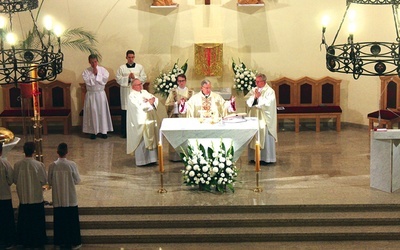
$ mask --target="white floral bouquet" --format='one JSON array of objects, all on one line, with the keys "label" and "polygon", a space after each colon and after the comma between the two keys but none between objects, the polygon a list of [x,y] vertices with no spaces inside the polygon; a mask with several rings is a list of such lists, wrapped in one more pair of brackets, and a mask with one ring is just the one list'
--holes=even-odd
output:
[{"label": "white floral bouquet", "polygon": [[237,90],[238,91],[243,91],[245,95],[254,87],[256,87],[256,83],[255,83],[257,71],[255,70],[248,69],[244,63],[239,60],[239,64],[236,64],[234,60],[233,60],[232,64],[232,68],[234,73],[234,83],[233,88]]},{"label": "white floral bouquet", "polygon": [[170,91],[178,86],[177,80],[177,76],[180,74],[185,74],[188,66],[187,61],[180,67],[179,68],[178,64],[179,59],[174,65],[171,71],[167,73],[163,73],[161,72],[159,76],[154,80],[155,93],[158,93],[164,97],[168,97]]},{"label": "white floral bouquet", "polygon": [[186,169],[182,170],[184,183],[189,186],[194,186],[198,185],[200,190],[211,191],[214,189],[219,192],[226,192],[226,188],[229,188],[233,193],[234,191],[233,184],[236,180],[238,173],[237,169],[233,161],[234,151],[232,144],[227,151],[225,145],[222,140],[218,148],[214,149],[214,145],[206,150],[202,144],[198,144],[194,146],[189,143],[187,152],[180,153]]}]

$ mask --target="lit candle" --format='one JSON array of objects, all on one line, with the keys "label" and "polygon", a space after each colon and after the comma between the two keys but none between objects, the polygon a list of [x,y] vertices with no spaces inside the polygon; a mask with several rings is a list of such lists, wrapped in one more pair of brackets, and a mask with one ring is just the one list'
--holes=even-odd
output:
[{"label": "lit candle", "polygon": [[260,146],[259,141],[257,141],[255,147],[255,164],[256,172],[259,172],[260,170]]},{"label": "lit candle", "polygon": [[[36,120],[40,120],[40,115],[39,96],[39,92],[38,85],[37,81],[33,81],[35,82],[32,82],[32,91],[34,115],[34,119]],[[31,79],[36,79],[37,77],[37,65],[33,64],[31,66]]]},{"label": "lit candle", "polygon": [[329,17],[326,15],[324,16],[323,17],[321,22],[322,24],[322,32],[325,33],[327,25],[328,25],[329,21]]},{"label": "lit candle", "polygon": [[159,165],[159,169],[160,173],[163,173],[164,172],[163,159],[163,152],[162,145],[160,142],[158,145],[158,151]]}]

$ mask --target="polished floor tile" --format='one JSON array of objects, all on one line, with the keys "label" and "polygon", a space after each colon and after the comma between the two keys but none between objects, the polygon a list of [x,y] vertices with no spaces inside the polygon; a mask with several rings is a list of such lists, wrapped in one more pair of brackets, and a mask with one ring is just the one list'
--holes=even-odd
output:
[{"label": "polished floor tile", "polygon": [[[163,186],[168,192],[160,194],[161,180],[157,165],[136,168],[133,156],[126,154],[126,141],[117,134],[110,133],[108,139],[99,138],[91,140],[80,132],[64,135],[55,133],[43,136],[43,148],[44,162],[46,166],[57,159],[56,148],[60,142],[66,142],[69,146],[68,159],[76,161],[83,181],[77,187],[79,207],[120,206],[150,206],[233,205],[270,205],[305,204],[400,204],[400,192],[387,193],[369,187],[369,138],[368,129],[349,126],[343,126],[342,132],[326,129],[318,133],[310,129],[305,129],[299,133],[281,129],[278,134],[277,153],[277,160],[275,164],[261,167],[258,187],[262,188],[263,192],[253,192],[257,185],[257,176],[254,165],[248,163],[246,151],[238,161],[239,175],[235,184],[235,192],[217,193],[202,192],[197,189],[183,185],[181,171],[184,165],[180,162],[171,162],[167,160],[167,152],[164,153],[165,172],[163,176]],[[23,139],[8,153],[7,158],[12,164],[23,157],[22,146],[25,140],[32,140],[32,136],[16,135]],[[18,201],[13,184],[13,203],[17,207]],[[45,199],[51,202],[51,191],[45,191]]]}]

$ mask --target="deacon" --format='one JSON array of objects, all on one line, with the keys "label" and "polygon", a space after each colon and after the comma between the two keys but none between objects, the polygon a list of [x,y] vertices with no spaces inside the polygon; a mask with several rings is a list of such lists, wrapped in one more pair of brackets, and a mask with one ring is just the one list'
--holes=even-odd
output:
[{"label": "deacon", "polygon": [[[186,74],[180,74],[177,76],[177,80],[178,86],[171,90],[169,94],[165,104],[167,108],[168,117],[174,118],[179,117],[186,117],[186,107],[185,102],[189,100],[195,92],[193,90],[189,90],[186,86]],[[174,150],[170,144],[169,149],[169,160],[174,161],[180,161],[180,157],[178,153]]]}]

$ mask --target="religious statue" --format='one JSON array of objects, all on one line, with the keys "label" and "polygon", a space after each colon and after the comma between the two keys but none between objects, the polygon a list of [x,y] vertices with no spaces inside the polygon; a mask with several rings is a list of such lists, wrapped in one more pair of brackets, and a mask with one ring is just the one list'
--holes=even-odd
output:
[{"label": "religious statue", "polygon": [[238,0],[238,4],[260,4],[264,2],[261,0]]},{"label": "religious statue", "polygon": [[153,1],[152,5],[155,6],[166,6],[177,5],[176,3],[172,2],[172,0],[153,0]]}]

